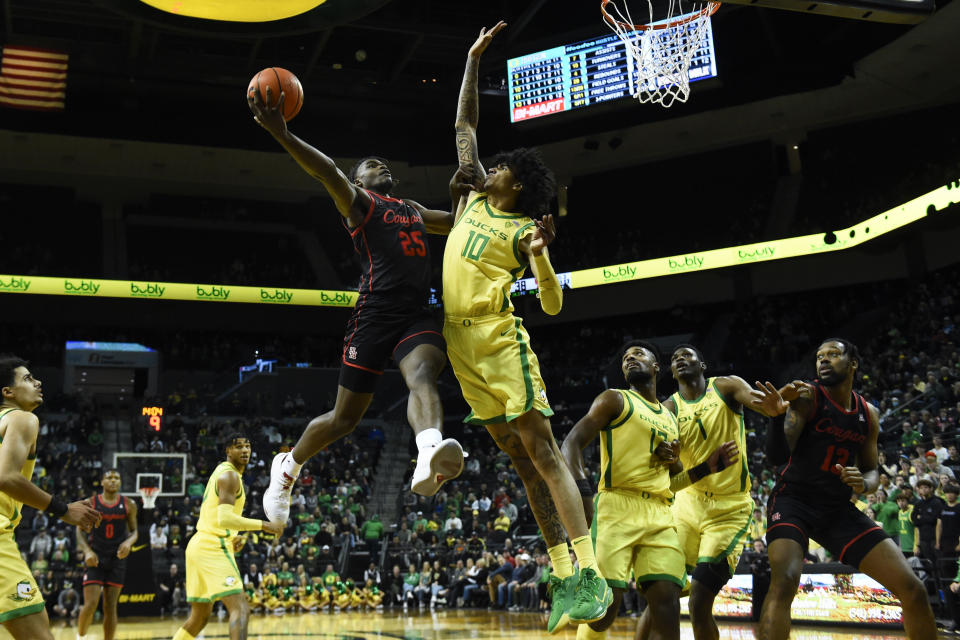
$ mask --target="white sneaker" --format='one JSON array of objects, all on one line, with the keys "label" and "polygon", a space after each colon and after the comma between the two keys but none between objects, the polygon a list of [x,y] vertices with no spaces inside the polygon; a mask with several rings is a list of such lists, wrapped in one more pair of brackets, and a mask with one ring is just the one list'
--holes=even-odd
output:
[{"label": "white sneaker", "polygon": [[276,455],[273,460],[271,468],[270,482],[268,487],[264,492],[262,500],[263,509],[267,519],[272,522],[287,522],[289,518],[291,491],[296,479],[287,474],[283,470],[283,462],[288,453],[284,452]]},{"label": "white sneaker", "polygon": [[433,496],[438,492],[443,483],[457,477],[462,473],[464,466],[464,453],[461,446],[457,440],[449,438],[442,441],[437,445],[421,451],[412,477],[411,490],[415,493],[425,496]]}]

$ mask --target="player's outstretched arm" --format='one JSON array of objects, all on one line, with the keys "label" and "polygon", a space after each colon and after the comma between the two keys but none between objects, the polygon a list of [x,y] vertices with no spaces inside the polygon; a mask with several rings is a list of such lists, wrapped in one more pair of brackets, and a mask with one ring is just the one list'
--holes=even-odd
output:
[{"label": "player's outstretched arm", "polygon": [[562,308],[563,296],[562,289],[550,259],[547,247],[556,237],[556,230],[553,215],[549,214],[536,222],[536,228],[533,233],[523,238],[519,244],[520,251],[526,255],[538,284],[538,294],[543,310],[550,315],[557,315]]},{"label": "player's outstretched arm", "polygon": [[878,439],[879,433],[879,422],[877,409],[872,405],[867,405],[868,421],[868,434],[858,453],[857,466],[848,466],[836,465],[836,470],[840,475],[842,481],[849,486],[857,493],[862,495],[873,493],[877,490],[879,483]]},{"label": "player's outstretched arm", "polygon": [[272,101],[272,89],[267,87],[267,104],[263,101],[258,91],[248,92],[248,105],[254,115],[255,121],[272,135],[307,173],[322,183],[330,194],[337,209],[344,218],[360,221],[370,204],[370,199],[368,195],[349,181],[346,176],[329,157],[291,133],[287,127],[283,115],[284,94],[282,92],[276,107],[269,107],[268,103]]},{"label": "player's outstretched arm", "polygon": [[128,529],[128,535],[118,547],[116,556],[120,559],[127,557],[138,538],[137,513],[137,507],[135,501],[123,497],[122,499],[126,500],[127,508],[126,521]]},{"label": "player's outstretched arm", "polygon": [[806,423],[806,419],[812,408],[812,389],[805,383],[798,381],[784,387],[792,400],[788,401],[771,382],[762,383],[757,380],[751,403],[752,408],[764,407],[763,413],[772,416],[768,422],[767,445],[766,450],[768,462],[777,465],[786,463],[793,451]]},{"label": "player's outstretched arm", "polygon": [[39,426],[38,417],[31,413],[19,411],[10,414],[7,418],[8,423],[3,438],[3,447],[0,447],[0,490],[15,500],[60,519],[72,525],[79,525],[87,532],[100,521],[100,514],[87,503],[82,501],[66,504],[39,488],[21,474],[21,470],[37,437]]},{"label": "player's outstretched arm", "polygon": [[587,414],[576,423],[561,445],[561,451],[566,462],[572,473],[581,495],[587,522],[591,522],[593,518],[593,496],[595,492],[585,468],[582,450],[623,411],[623,396],[614,390],[606,390],[595,398]]},{"label": "player's outstretched arm", "polygon": [[225,529],[236,531],[257,531],[262,530],[275,535],[283,531],[284,523],[273,523],[256,519],[246,518],[233,512],[233,508],[236,502],[236,497],[242,487],[240,476],[234,471],[228,471],[220,475],[217,481],[218,503],[217,512],[218,526]]},{"label": "player's outstretched arm", "polygon": [[479,114],[478,85],[478,71],[480,58],[496,34],[506,26],[506,22],[500,21],[491,29],[482,28],[477,39],[468,52],[466,65],[460,91],[455,125],[458,165],[472,167],[481,175],[485,173],[480,163],[476,134]]}]

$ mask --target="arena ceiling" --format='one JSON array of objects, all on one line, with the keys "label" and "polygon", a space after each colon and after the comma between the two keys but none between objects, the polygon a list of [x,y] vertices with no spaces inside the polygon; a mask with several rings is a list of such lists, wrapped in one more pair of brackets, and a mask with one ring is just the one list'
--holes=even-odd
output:
[{"label": "arena ceiling", "polygon": [[0,127],[18,130],[267,149],[274,143],[252,128],[243,95],[250,77],[262,67],[281,66],[296,72],[305,87],[305,107],[291,127],[332,154],[349,155],[376,142],[386,154],[402,148],[407,160],[430,163],[450,155],[452,124],[465,53],[480,27],[504,18],[510,25],[485,55],[481,69],[481,142],[492,145],[534,144],[670,118],[838,84],[855,74],[856,61],[879,49],[896,46],[897,39],[915,27],[846,20],[734,5],[724,6],[713,19],[720,80],[694,92],[689,104],[667,110],[624,102],[612,108],[548,118],[519,127],[508,122],[504,83],[506,58],[606,33],[595,0],[465,2],[454,0],[353,0],[369,14],[344,22],[337,17],[311,20],[308,16],[257,26],[158,17],[157,12],[131,0],[2,0],[0,42],[47,47],[70,53],[67,108],[63,115],[1,111]]}]

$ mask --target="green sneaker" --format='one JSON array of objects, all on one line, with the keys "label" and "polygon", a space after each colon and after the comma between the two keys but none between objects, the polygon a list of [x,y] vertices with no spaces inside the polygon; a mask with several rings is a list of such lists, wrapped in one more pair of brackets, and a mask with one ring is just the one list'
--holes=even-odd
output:
[{"label": "green sneaker", "polygon": [[612,604],[613,594],[605,580],[592,569],[584,569],[580,574],[580,578],[573,595],[573,601],[569,611],[569,622],[582,623],[592,622],[604,617],[608,607]]},{"label": "green sneaker", "polygon": [[551,595],[551,611],[547,627],[548,634],[554,634],[563,629],[569,622],[568,612],[573,600],[573,594],[578,581],[576,573],[562,580],[552,573],[549,579],[549,587]]}]

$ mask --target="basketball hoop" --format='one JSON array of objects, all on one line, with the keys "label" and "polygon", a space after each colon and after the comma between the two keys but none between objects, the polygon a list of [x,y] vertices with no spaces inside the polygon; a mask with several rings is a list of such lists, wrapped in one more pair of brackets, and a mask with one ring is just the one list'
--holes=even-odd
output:
[{"label": "basketball hoop", "polygon": [[141,496],[143,503],[143,509],[152,509],[155,507],[156,499],[159,497],[160,487],[141,487],[137,489]]},{"label": "basketball hoop", "polygon": [[[631,94],[642,103],[656,103],[668,108],[676,102],[686,102],[689,96],[690,65],[701,46],[709,19],[720,7],[720,2],[688,2],[685,7],[682,0],[663,0],[667,5],[666,16],[654,15],[654,0],[646,0],[648,22],[635,23],[628,6],[629,0],[620,0],[623,10],[617,4],[617,0],[601,0],[601,10],[604,21],[624,44],[627,56],[628,84]],[[642,11],[637,17],[642,18]]]}]

